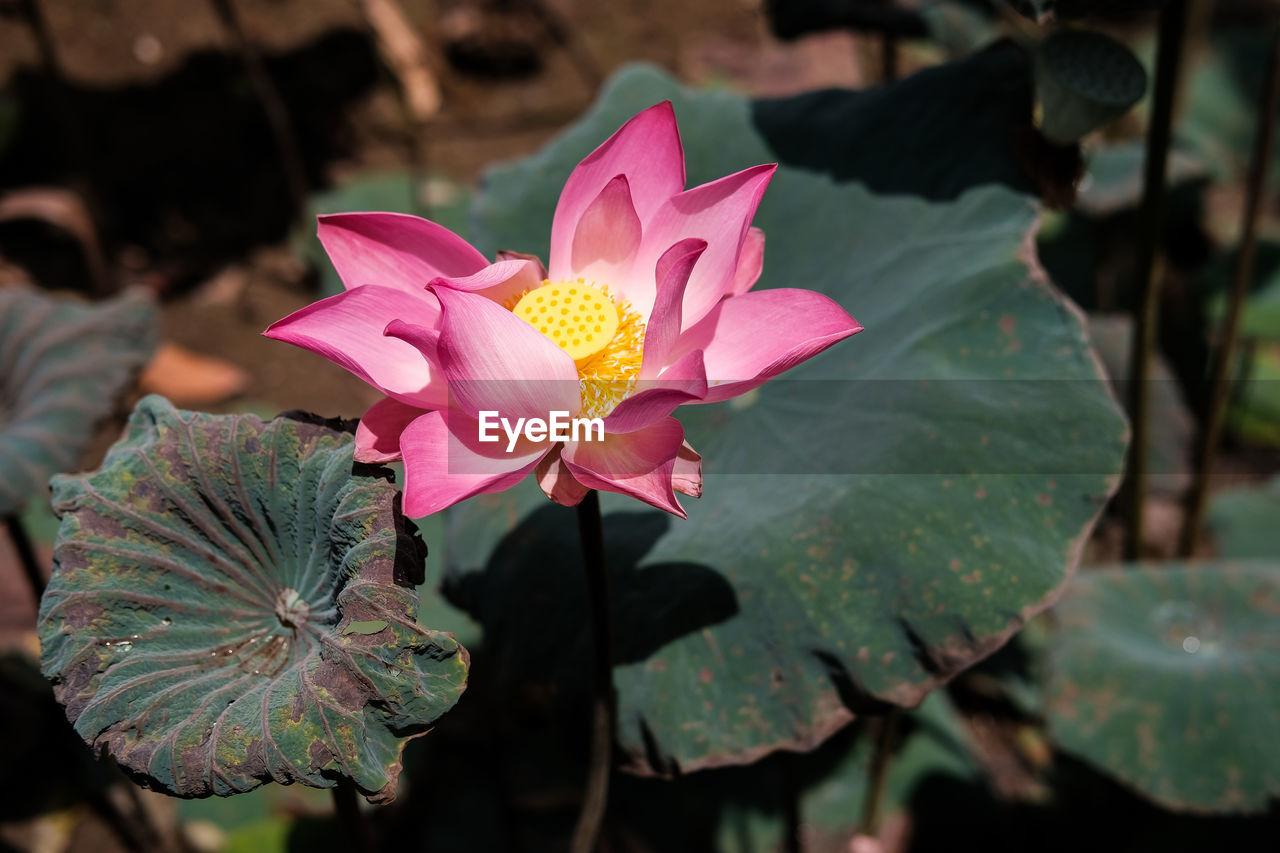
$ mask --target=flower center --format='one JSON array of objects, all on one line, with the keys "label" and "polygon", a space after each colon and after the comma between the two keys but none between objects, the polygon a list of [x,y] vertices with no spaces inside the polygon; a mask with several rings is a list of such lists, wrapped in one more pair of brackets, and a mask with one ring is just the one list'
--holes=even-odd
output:
[{"label": "flower center", "polygon": [[282,625],[289,628],[296,628],[306,623],[310,615],[309,603],[302,599],[297,591],[291,588],[286,588],[277,595],[274,608],[275,614]]},{"label": "flower center", "polygon": [[627,301],[617,302],[609,295],[608,287],[585,283],[581,278],[571,282],[543,282],[542,286],[524,293],[511,307],[514,314],[527,322],[573,358],[578,372],[583,411],[589,417],[605,417],[631,391],[642,362],[645,324]]},{"label": "flower center", "polygon": [[555,343],[575,360],[579,366],[607,347],[616,335],[620,319],[617,307],[604,290],[579,282],[546,284],[525,294],[514,306],[513,312]]}]

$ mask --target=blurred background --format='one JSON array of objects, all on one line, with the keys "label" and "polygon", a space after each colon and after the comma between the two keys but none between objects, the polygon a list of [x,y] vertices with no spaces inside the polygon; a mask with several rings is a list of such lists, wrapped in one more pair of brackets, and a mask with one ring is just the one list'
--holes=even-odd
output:
[{"label": "blurred background", "polygon": [[[489,166],[533,154],[583,114],[610,76],[628,62],[650,62],[690,85],[734,91],[762,103],[831,87],[895,95],[919,71],[1001,52],[1001,39],[1032,46],[1059,29],[1081,27],[1117,39],[1147,68],[1146,95],[1134,108],[1068,140],[1046,137],[1043,93],[1029,53],[973,70],[973,87],[996,103],[1000,164],[983,177],[1038,197],[1045,206],[1037,245],[1052,280],[1090,314],[1093,340],[1113,377],[1126,375],[1140,258],[1143,148],[1151,112],[1158,2],[1006,2],[675,0],[0,0],[0,287],[20,282],[98,302],[139,287],[159,301],[159,345],[135,388],[100,428],[80,464],[95,466],[141,394],[161,393],[180,407],[273,415],[288,408],[356,418],[381,397],[364,383],[316,356],[260,337],[267,324],[341,287],[313,237],[317,212],[381,209],[417,213],[466,234],[470,206]],[[1264,0],[1187,2],[1187,38],[1174,98],[1174,138],[1158,242],[1163,282],[1151,447],[1157,474],[1146,506],[1142,556],[1174,557],[1191,477],[1194,435],[1210,407],[1207,365],[1240,253],[1255,127],[1266,112],[1267,58],[1280,7]],[[226,801],[181,803],[139,792],[90,760],[33,670],[35,606],[10,549],[0,546],[0,643],[6,650],[0,727],[33,735],[0,739],[0,849],[51,851],[314,849],[333,830],[323,792],[275,787]],[[1229,840],[1221,849],[1274,849],[1275,808],[1247,818],[1177,815],[1070,756],[1055,758],[1040,728],[1027,667],[1039,635],[1027,632],[1031,651],[1015,644],[956,684],[945,720],[920,725],[947,742],[938,763],[956,772],[909,795],[974,833],[1006,821],[991,849],[1018,849],[1021,838],[1054,839],[1045,850],[1093,845],[1102,820],[1127,822],[1100,849],[1186,849],[1187,838]],[[1214,492],[1255,489],[1280,472],[1280,177],[1273,168],[1261,194],[1256,253],[1240,338],[1232,346],[1234,387],[1213,483]],[[723,771],[706,815],[684,814],[692,849],[776,850],[783,817],[746,771]],[[523,832],[505,836],[506,849],[555,849],[575,794],[563,780],[529,782],[545,755],[532,755],[511,782]],[[784,162],[837,172],[789,135],[785,114],[761,108],[756,121]],[[1210,514],[1236,543],[1274,524],[1271,500]],[[1126,526],[1122,512],[1111,512],[1086,548],[1092,563],[1121,559]],[[624,813],[610,849],[673,850],[639,829],[655,812]],[[766,761],[769,780],[823,775],[841,759],[819,754],[793,764],[789,755]],[[918,189],[874,168],[849,176],[882,191],[951,199],[964,187]],[[24,514],[39,561],[49,563],[56,521],[38,500]],[[502,849],[452,846],[470,830],[461,818],[428,843],[401,813],[397,830],[429,849]],[[803,124],[838,154],[853,123]],[[915,824],[912,849],[955,848],[955,837]],[[814,829],[807,849],[847,850],[848,834]],[[907,849],[906,808],[888,831],[891,849]],[[632,793],[649,805],[679,800],[632,781]],[[922,134],[936,133],[934,103],[915,116]],[[834,754],[852,754],[853,733],[844,732]],[[434,757],[464,767],[474,752]],[[1274,541],[1266,538],[1253,549],[1274,558]]]}]

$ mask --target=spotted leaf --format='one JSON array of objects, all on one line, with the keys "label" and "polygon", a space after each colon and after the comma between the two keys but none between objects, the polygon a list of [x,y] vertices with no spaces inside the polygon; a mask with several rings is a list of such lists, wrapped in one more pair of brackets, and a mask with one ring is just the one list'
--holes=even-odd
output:
[{"label": "spotted leaf", "polygon": [[54,572],[39,615],[44,671],[79,734],[98,750],[108,752],[145,784],[184,797],[241,793],[269,781],[331,787],[348,778],[373,802],[393,799],[403,743],[453,706],[464,687],[469,655],[450,635],[420,628],[415,621],[417,598],[412,581],[422,575],[422,545],[400,514],[395,487],[381,477],[353,471],[351,436],[326,427],[282,418],[266,422],[250,415],[215,416],[177,410],[161,398],[148,396],[135,410],[127,432],[95,474],[54,479],[55,508],[61,515]]}]

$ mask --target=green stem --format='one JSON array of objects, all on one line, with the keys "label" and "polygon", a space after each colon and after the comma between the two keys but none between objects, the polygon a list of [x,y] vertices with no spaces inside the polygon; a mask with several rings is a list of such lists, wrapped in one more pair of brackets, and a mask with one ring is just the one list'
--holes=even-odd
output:
[{"label": "green stem", "polygon": [[1179,556],[1190,557],[1194,553],[1206,506],[1210,480],[1228,404],[1230,387],[1229,368],[1237,347],[1242,309],[1251,285],[1256,245],[1256,235],[1264,188],[1267,183],[1280,90],[1280,28],[1273,35],[1269,57],[1266,84],[1261,101],[1247,183],[1240,248],[1235,267],[1230,303],[1211,356],[1213,367],[1209,391],[1210,403],[1198,446],[1196,474],[1188,502],[1188,509],[1179,544]]},{"label": "green stem", "polygon": [[881,84],[887,84],[896,82],[899,74],[898,69],[899,48],[898,37],[887,31],[881,31]]},{"label": "green stem", "polygon": [[783,853],[803,853],[803,842],[801,794],[801,787],[794,761],[795,756],[785,754],[775,757],[778,763],[784,826]]},{"label": "green stem", "polygon": [[331,790],[335,811],[348,837],[350,849],[359,853],[371,853],[375,850],[371,828],[359,806],[358,793],[353,783],[344,780]]},{"label": "green stem", "polygon": [[584,797],[571,845],[572,853],[590,853],[596,848],[608,802],[608,788],[612,759],[612,748],[616,719],[616,703],[612,677],[612,654],[608,575],[605,557],[602,522],[597,491],[590,491],[577,507],[579,531],[587,583],[589,617],[592,637],[592,694],[588,775]]},{"label": "green stem", "polygon": [[1160,302],[1161,276],[1156,261],[1162,232],[1165,197],[1165,181],[1180,63],[1187,29],[1187,0],[1169,0],[1160,13],[1155,87],[1152,114],[1147,140],[1143,197],[1139,220],[1137,268],[1140,288],[1140,300],[1136,313],[1128,385],[1128,402],[1133,432],[1128,459],[1127,471],[1129,532],[1126,548],[1127,560],[1139,558],[1143,539],[1143,509],[1146,493],[1150,361],[1156,346],[1156,334]]},{"label": "green stem", "polygon": [[239,51],[249,81],[257,96],[275,141],[282,168],[294,208],[295,215],[305,209],[308,187],[303,157],[284,99],[271,77],[259,52],[248,37],[235,10],[232,0],[211,0],[221,23]]},{"label": "green stem", "polygon": [[879,831],[882,809],[891,757],[896,740],[900,711],[892,710],[883,717],[876,719],[872,733],[875,738],[875,745],[868,776],[868,792],[865,800],[860,833],[874,838]]},{"label": "green stem", "polygon": [[43,572],[36,557],[31,541],[19,516],[12,515],[4,517],[6,528],[35,599],[37,610],[46,587]]}]

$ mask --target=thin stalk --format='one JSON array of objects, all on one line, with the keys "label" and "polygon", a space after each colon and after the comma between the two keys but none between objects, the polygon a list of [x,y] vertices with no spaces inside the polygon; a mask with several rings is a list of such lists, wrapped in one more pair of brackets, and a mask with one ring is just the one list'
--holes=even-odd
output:
[{"label": "thin stalk", "polygon": [[358,801],[358,793],[353,783],[344,781],[332,789],[332,797],[336,814],[348,837],[352,850],[358,853],[372,853],[374,849],[371,827],[360,809]]},{"label": "thin stalk", "polygon": [[898,37],[894,34],[884,31],[881,35],[881,83],[886,84],[894,82],[898,79],[898,64],[899,52]]},{"label": "thin stalk", "polygon": [[1143,510],[1146,494],[1150,362],[1155,349],[1161,289],[1161,274],[1157,264],[1158,247],[1162,233],[1166,173],[1179,71],[1187,27],[1187,0],[1169,0],[1160,13],[1155,87],[1151,122],[1148,130],[1143,195],[1137,240],[1140,299],[1136,312],[1128,384],[1128,403],[1133,432],[1128,459],[1127,481],[1129,522],[1126,557],[1131,560],[1139,558],[1143,536]]},{"label": "thin stalk", "polygon": [[106,792],[94,789],[86,793],[85,800],[90,810],[104,823],[126,850],[136,853],[146,853],[160,850],[162,842],[150,826],[144,827],[124,813]]},{"label": "thin stalk", "polygon": [[783,848],[784,853],[803,853],[803,842],[801,796],[801,788],[792,755],[778,755],[784,829]]},{"label": "thin stalk", "polygon": [[284,99],[267,71],[261,56],[243,29],[232,0],[212,0],[217,15],[239,51],[248,77],[262,107],[275,141],[295,213],[301,212],[305,207],[308,187],[302,154]]},{"label": "thin stalk", "polygon": [[589,762],[585,794],[571,843],[571,853],[590,853],[596,848],[608,801],[608,786],[612,761],[612,748],[616,719],[616,704],[612,676],[612,652],[608,577],[598,493],[591,490],[577,507],[579,531],[587,583],[589,617],[592,637],[592,693]]},{"label": "thin stalk", "polygon": [[1272,37],[1265,88],[1262,96],[1248,176],[1240,249],[1235,264],[1233,286],[1227,312],[1215,341],[1211,357],[1213,366],[1209,391],[1210,402],[1197,450],[1197,468],[1188,503],[1188,509],[1179,543],[1179,556],[1190,557],[1195,549],[1207,502],[1208,487],[1229,399],[1229,368],[1237,345],[1242,309],[1252,282],[1258,221],[1268,176],[1280,90],[1280,28]]},{"label": "thin stalk", "polygon": [[427,129],[441,107],[441,96],[437,83],[427,67],[426,51],[401,7],[393,0],[359,0],[358,6],[371,37],[378,45],[382,60],[379,64],[380,72],[395,91],[405,127],[406,154],[411,178],[408,203],[410,212],[423,218],[430,218],[429,204],[426,198],[426,183],[428,178],[427,147]]},{"label": "thin stalk", "polygon": [[891,757],[897,736],[898,723],[900,715],[899,710],[893,710],[877,720],[873,731],[875,739],[874,751],[868,775],[868,790],[864,805],[860,834],[876,838],[880,828],[881,815]]},{"label": "thin stalk", "polygon": [[83,123],[69,98],[70,86],[64,66],[60,60],[53,32],[38,0],[18,0],[18,8],[29,28],[39,53],[42,70],[55,85],[47,104],[58,131],[57,143],[64,146],[72,169],[71,188],[83,204],[83,211],[77,211],[88,224],[88,235],[62,221],[52,223],[80,237],[94,292],[100,295],[110,293],[114,284],[98,241],[92,213],[100,211],[93,182],[96,158],[83,130]]},{"label": "thin stalk", "polygon": [[37,610],[45,590],[45,580],[31,541],[19,516],[15,515],[5,516],[5,523],[9,537],[12,542],[25,575],[34,594]]},{"label": "thin stalk", "polygon": [[528,0],[527,6],[541,21],[551,41],[564,49],[576,72],[593,96],[599,90],[605,74],[588,49],[578,29],[567,24],[556,10],[542,0]]}]

